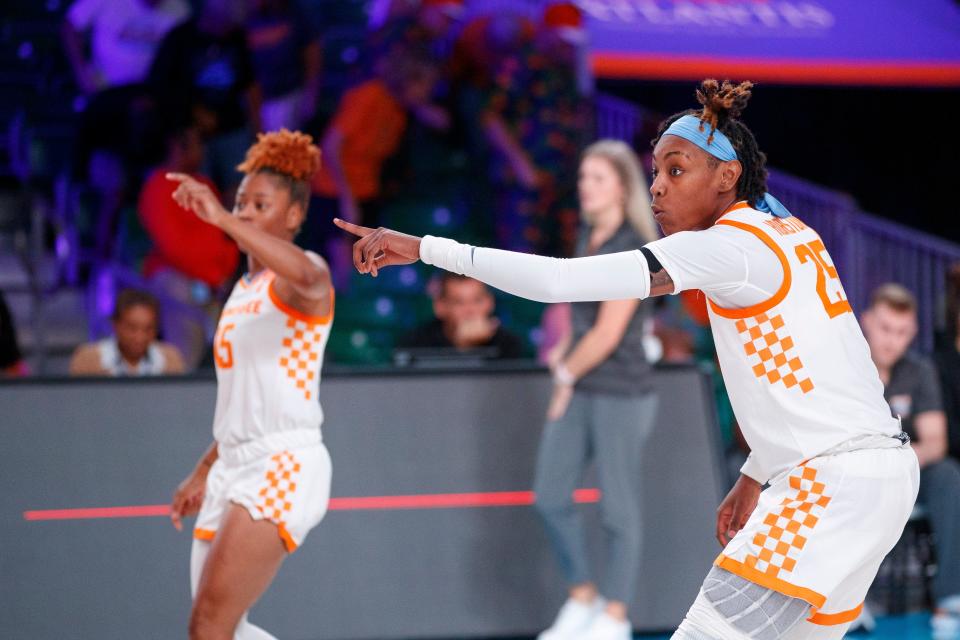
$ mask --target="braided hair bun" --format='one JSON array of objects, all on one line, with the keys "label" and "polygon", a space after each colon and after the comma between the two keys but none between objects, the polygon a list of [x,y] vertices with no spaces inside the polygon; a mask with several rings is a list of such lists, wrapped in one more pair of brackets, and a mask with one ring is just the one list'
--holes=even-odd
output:
[{"label": "braided hair bun", "polygon": [[705,79],[696,93],[697,101],[702,105],[701,122],[710,123],[711,130],[708,142],[712,142],[714,132],[729,120],[738,118],[745,109],[752,94],[753,83],[748,81],[735,85],[727,81],[720,83],[714,79]]}]

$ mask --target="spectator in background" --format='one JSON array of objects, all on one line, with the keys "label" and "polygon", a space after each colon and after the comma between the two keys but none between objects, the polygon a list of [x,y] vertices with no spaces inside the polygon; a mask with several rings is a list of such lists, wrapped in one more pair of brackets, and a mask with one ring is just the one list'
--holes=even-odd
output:
[{"label": "spectator in background", "polygon": [[158,301],[151,295],[142,291],[126,290],[118,295],[112,320],[114,335],[99,341],[82,345],[75,350],[70,366],[70,374],[76,376],[149,376],[182,374],[184,370],[182,358],[176,347],[157,341],[158,324],[160,313]]},{"label": "spectator in background", "polygon": [[954,265],[948,274],[946,304],[946,329],[939,338],[935,354],[935,359],[940,375],[944,402],[948,423],[948,446],[949,454],[960,462],[960,265]]},{"label": "spectator in background", "polygon": [[255,75],[263,91],[263,103],[261,109],[262,127],[267,131],[275,131],[283,128],[298,129],[313,117],[316,109],[321,79],[322,49],[319,37],[310,30],[309,22],[299,9],[296,0],[256,0],[246,26],[247,40],[252,56]]},{"label": "spectator in background", "polygon": [[173,29],[162,42],[150,73],[150,83],[163,114],[189,115],[198,124],[206,139],[207,147],[204,171],[222,190],[227,201],[231,203],[241,177],[235,168],[242,159],[256,132],[261,130],[261,89],[255,78],[249,48],[242,28],[245,4],[228,0],[204,0],[199,15]]},{"label": "spectator in background", "polygon": [[410,115],[432,128],[443,129],[449,126],[449,115],[429,102],[439,73],[426,50],[416,48],[404,48],[381,60],[378,66],[378,76],[346,91],[322,140],[323,161],[311,184],[315,197],[299,243],[306,248],[317,251],[331,260],[335,277],[348,276],[350,269],[349,242],[336,242],[341,236],[336,234],[331,222],[334,217],[369,226],[377,226],[379,219],[382,168],[386,160],[397,152]]},{"label": "spectator in background", "polygon": [[68,8],[61,32],[65,53],[73,71],[76,84],[86,97],[86,105],[78,123],[74,151],[76,176],[90,185],[95,196],[95,217],[90,240],[98,257],[109,257],[118,214],[130,191],[130,184],[149,161],[148,157],[154,148],[150,124],[155,116],[154,106],[143,85],[160,42],[174,26],[190,15],[190,4],[185,0],[77,0]]},{"label": "spectator in background", "polygon": [[[642,448],[653,428],[658,401],[651,388],[651,368],[644,350],[644,324],[651,302],[632,300],[571,303],[572,332],[557,345],[549,361],[554,374],[554,388],[540,445],[534,484],[536,507],[544,521],[567,584],[569,596],[552,626],[538,636],[543,640],[565,640],[569,638],[630,640],[632,630],[627,615],[640,570],[642,528],[636,492]],[[659,237],[637,155],[623,142],[604,139],[586,148],[579,168],[578,191],[583,223],[576,251],[577,257],[636,250]],[[591,458],[595,461],[603,499],[601,503],[602,521],[608,542],[604,583],[598,588],[588,562],[583,523],[572,497]]]},{"label": "spectator in background", "polygon": [[477,89],[488,90],[494,81],[494,75],[504,58],[517,53],[525,46],[533,42],[536,32],[536,25],[526,17],[510,13],[498,13],[489,15],[480,15],[467,22],[459,34],[454,45],[451,61],[451,76],[455,85],[466,85]]},{"label": "spectator in background", "polygon": [[[157,48],[167,32],[190,15],[190,4],[185,0],[77,0],[68,9],[62,32],[65,50],[79,88],[89,96],[106,88],[142,83],[146,78]],[[90,38],[90,56],[85,55],[85,36]]]},{"label": "spectator in background", "polygon": [[367,11],[368,17],[367,28],[370,33],[374,33],[379,30],[389,22],[405,17],[408,17],[414,14],[418,5],[418,0],[371,0],[367,5]]},{"label": "spectator in background", "polygon": [[178,184],[165,178],[167,171],[189,174],[217,191],[212,182],[200,173],[204,153],[202,137],[197,125],[187,122],[173,127],[167,142],[167,155],[165,161],[151,172],[145,182],[139,198],[138,209],[139,218],[152,243],[152,248],[144,263],[144,274],[157,290],[197,311],[194,316],[167,310],[163,319],[163,336],[184,354],[187,371],[195,369],[202,359],[207,345],[205,317],[213,322],[219,314],[219,295],[229,283],[239,264],[239,251],[234,242],[221,231],[201,220],[193,213],[179,206],[172,197]]},{"label": "spectator in background", "polygon": [[486,285],[472,278],[444,271],[440,278],[438,290],[432,305],[436,319],[418,328],[398,341],[397,349],[455,349],[466,354],[478,349],[492,350],[488,357],[499,359],[516,359],[523,356],[523,348],[520,339],[500,326],[499,322],[494,315],[494,298]]},{"label": "spectator in background", "polygon": [[11,313],[5,299],[2,291],[0,291],[0,378],[25,377],[29,372],[19,347],[16,330]]},{"label": "spectator in background", "polygon": [[724,451],[729,487],[733,486],[737,479],[750,451],[739,428],[720,369],[710,323],[705,295],[700,290],[686,290],[675,296],[660,297],[655,317],[655,334],[659,339],[662,349],[662,363],[695,364],[703,371],[710,374],[717,420]]},{"label": "spectator in background", "polygon": [[499,245],[507,249],[553,255],[569,256],[575,247],[578,218],[575,188],[578,159],[589,131],[590,117],[589,103],[579,85],[577,69],[580,48],[586,45],[582,11],[571,2],[547,4],[533,42],[524,46],[518,54],[503,58],[495,75],[495,83],[481,115],[481,124],[487,140],[493,151],[489,177],[496,189],[495,224]]},{"label": "spectator in background", "polygon": [[880,286],[872,295],[871,304],[862,317],[863,329],[884,386],[884,395],[891,407],[893,414],[901,418],[904,431],[910,436],[921,467],[918,503],[925,505],[934,536],[939,571],[933,580],[933,594],[937,608],[931,622],[935,636],[950,630],[960,634],[960,498],[960,463],[947,456],[947,429],[936,371],[929,359],[907,351],[917,332],[917,307],[915,297],[901,285],[891,283]]},{"label": "spectator in background", "polygon": [[[451,101],[456,108],[465,142],[476,167],[492,167],[501,151],[490,147],[485,130],[475,125],[483,120],[494,88],[498,70],[512,60],[516,60],[521,51],[532,44],[536,31],[536,24],[526,17],[508,12],[500,12],[490,15],[480,15],[469,21],[461,31],[454,45],[450,63]],[[483,179],[475,183],[475,193],[470,194],[476,210],[486,216],[493,207],[489,186]]]},{"label": "spectator in background", "polygon": [[421,0],[417,3],[412,3],[405,0],[394,0],[387,3],[381,3],[370,16],[382,22],[379,27],[372,19],[371,24],[372,29],[365,48],[375,74],[377,61],[395,54],[399,49],[422,48],[436,55],[443,53],[443,47],[464,12],[464,0]]}]

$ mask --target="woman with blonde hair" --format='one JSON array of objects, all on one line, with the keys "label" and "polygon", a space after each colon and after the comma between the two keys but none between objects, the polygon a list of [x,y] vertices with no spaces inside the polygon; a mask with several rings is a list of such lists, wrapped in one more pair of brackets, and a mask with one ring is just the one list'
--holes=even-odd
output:
[{"label": "woman with blonde hair", "polygon": [[[639,569],[641,536],[639,504],[635,489],[641,450],[652,428],[658,402],[650,387],[650,368],[642,345],[647,303],[631,300],[571,303],[571,325],[549,358],[554,377],[554,388],[540,445],[535,476],[536,507],[545,524],[568,586],[569,597],[552,626],[540,635],[541,640],[630,638],[631,629],[627,614]],[[646,185],[637,156],[627,144],[616,140],[601,140],[586,148],[579,167],[578,194],[583,224],[575,253],[578,257],[636,250],[658,237]],[[608,544],[604,582],[599,588],[588,565],[583,523],[571,497],[591,459],[595,462],[603,498],[601,503],[602,521]]]}]

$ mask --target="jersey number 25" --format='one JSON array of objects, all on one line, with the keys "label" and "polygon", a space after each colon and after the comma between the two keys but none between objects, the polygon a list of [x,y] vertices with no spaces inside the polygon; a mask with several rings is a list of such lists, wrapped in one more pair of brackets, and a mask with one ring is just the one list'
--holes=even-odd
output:
[{"label": "jersey number 25", "polygon": [[[796,253],[801,263],[812,261],[817,270],[816,290],[830,319],[847,312],[852,313],[852,309],[846,297],[839,279],[835,266],[828,261],[828,255],[822,240],[818,239],[796,247]],[[836,296],[834,300],[828,291],[828,280]]]}]

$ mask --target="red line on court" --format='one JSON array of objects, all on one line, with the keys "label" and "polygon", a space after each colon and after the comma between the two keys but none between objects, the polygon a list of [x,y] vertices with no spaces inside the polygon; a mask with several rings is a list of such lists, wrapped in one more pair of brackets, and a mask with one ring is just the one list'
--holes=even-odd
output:
[{"label": "red line on court", "polygon": [[[533,505],[535,497],[533,491],[462,493],[331,498],[329,506],[330,511],[473,508],[526,506]],[[151,505],[24,511],[23,518],[28,521],[79,520],[117,518],[160,517],[169,515],[169,505]],[[599,488],[577,489],[574,493],[574,501],[578,503],[598,503],[601,497]]]},{"label": "red line on court", "polygon": [[29,521],[118,518],[150,517],[165,516],[169,514],[169,505],[151,505],[115,507],[66,509],[52,510],[42,510],[26,511],[23,515],[24,519]]}]

